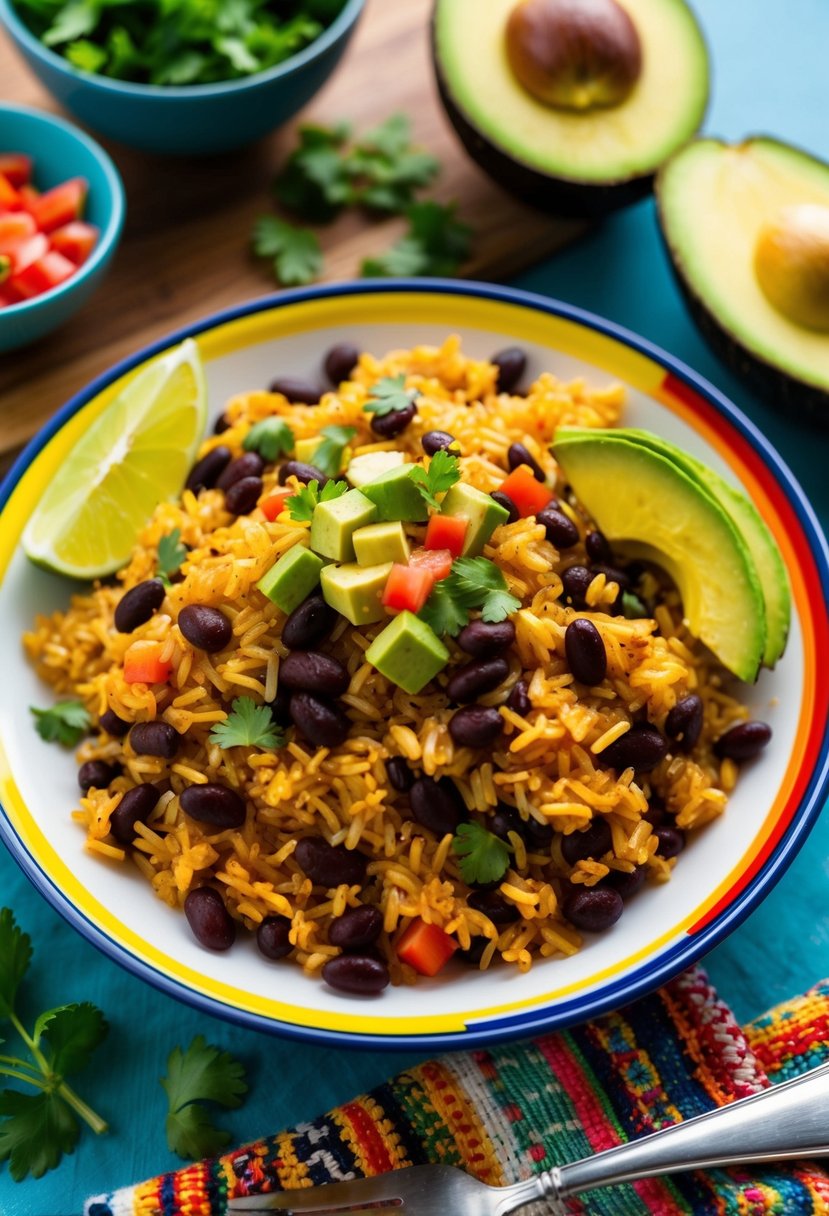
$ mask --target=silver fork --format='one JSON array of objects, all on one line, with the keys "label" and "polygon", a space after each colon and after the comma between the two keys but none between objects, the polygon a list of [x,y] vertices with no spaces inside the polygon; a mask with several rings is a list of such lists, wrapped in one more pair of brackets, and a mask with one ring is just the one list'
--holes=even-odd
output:
[{"label": "silver fork", "polygon": [[431,1165],[411,1167],[370,1178],[328,1184],[324,1186],[231,1199],[227,1213],[271,1212],[281,1216],[438,1216],[507,1216],[533,1202],[548,1201],[551,1212],[559,1211],[556,1201],[596,1188],[669,1173],[755,1162],[773,1161],[829,1155],[829,1067],[829,1063],[790,1081],[586,1159],[557,1167],[506,1187],[489,1187],[453,1166]]}]

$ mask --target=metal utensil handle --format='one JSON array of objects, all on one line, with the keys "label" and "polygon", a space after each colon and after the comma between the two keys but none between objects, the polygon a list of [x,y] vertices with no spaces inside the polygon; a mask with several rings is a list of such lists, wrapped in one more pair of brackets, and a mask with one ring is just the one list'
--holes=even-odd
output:
[{"label": "metal utensil handle", "polygon": [[825,1064],[795,1079],[633,1141],[605,1151],[583,1161],[568,1164],[550,1170],[541,1193],[562,1199],[595,1188],[668,1173],[754,1162],[829,1155],[829,1064]]}]

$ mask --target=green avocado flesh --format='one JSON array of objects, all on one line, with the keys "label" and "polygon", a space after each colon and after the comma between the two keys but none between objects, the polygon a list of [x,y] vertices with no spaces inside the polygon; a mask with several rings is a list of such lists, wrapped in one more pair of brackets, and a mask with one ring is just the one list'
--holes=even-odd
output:
[{"label": "green avocado flesh", "polygon": [[731,518],[711,491],[677,464],[649,446],[626,438],[609,438],[607,432],[569,433],[564,429],[555,436],[554,453],[576,495],[611,544],[618,544],[630,555],[652,561],[668,572],[679,590],[689,628],[739,679],[755,681],[766,651],[766,613],[763,592],[749,549]]},{"label": "green avocado flesh", "polygon": [[778,310],[765,295],[755,272],[755,251],[761,230],[778,216],[783,208],[807,203],[829,208],[829,165],[776,140],[758,137],[731,146],[710,138],[694,141],[677,153],[660,171],[656,184],[660,223],[674,266],[690,294],[740,348],[798,381],[825,391],[829,389],[829,335],[795,323]]},{"label": "green avocado flesh", "polygon": [[510,68],[505,47],[504,30],[515,0],[437,0],[434,19],[435,54],[445,89],[464,116],[484,140],[506,152],[512,159],[544,174],[573,181],[603,183],[624,181],[654,172],[661,162],[698,129],[706,108],[709,80],[707,50],[700,30],[685,0],[618,0],[635,24],[642,47],[642,72],[630,95],[616,106],[597,107],[582,113],[555,108],[537,100],[520,84]]}]

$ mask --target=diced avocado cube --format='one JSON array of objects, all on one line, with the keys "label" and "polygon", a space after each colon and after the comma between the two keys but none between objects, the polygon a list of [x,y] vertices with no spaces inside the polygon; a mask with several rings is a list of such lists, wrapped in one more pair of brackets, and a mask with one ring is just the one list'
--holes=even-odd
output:
[{"label": "diced avocado cube", "polygon": [[366,659],[383,675],[405,691],[415,695],[448,663],[449,652],[431,628],[423,621],[408,611],[403,611],[376,637],[366,652]]},{"label": "diced avocado cube", "polygon": [[373,451],[353,458],[347,466],[345,476],[352,486],[359,488],[375,479],[384,473],[405,463],[406,459],[404,453],[400,451]]},{"label": "diced avocado cube", "polygon": [[428,515],[427,506],[411,476],[412,465],[402,465],[388,470],[361,487],[361,492],[377,505],[379,520],[399,520],[411,522],[424,522]]},{"label": "diced avocado cube", "polygon": [[359,490],[354,489],[335,499],[318,503],[313,512],[310,533],[310,545],[314,551],[335,561],[348,562],[354,561],[353,533],[358,529],[371,523],[377,518],[377,506]]},{"label": "diced avocado cube", "polygon": [[510,513],[489,495],[463,482],[456,482],[447,493],[441,505],[441,513],[452,516],[465,516],[468,520],[468,526],[462,550],[462,556],[478,556],[496,528],[507,522]]},{"label": "diced avocado cube", "polygon": [[362,566],[370,566],[385,562],[407,564],[410,554],[409,546],[402,523],[398,521],[390,521],[369,525],[356,531],[352,537],[357,561]]},{"label": "diced avocado cube", "polygon": [[322,441],[318,435],[310,438],[300,439],[296,441],[294,452],[294,459],[299,462],[313,464],[312,456],[319,447]]},{"label": "diced avocado cube", "polygon": [[289,613],[310,594],[320,581],[320,575],[325,563],[318,555],[302,544],[296,544],[279,558],[275,564],[257,581],[257,587],[285,613]]},{"label": "diced avocado cube", "polygon": [[386,615],[381,599],[392,565],[391,561],[378,565],[364,566],[351,563],[339,566],[329,565],[323,569],[320,580],[323,597],[328,604],[355,625],[363,625],[382,620]]}]

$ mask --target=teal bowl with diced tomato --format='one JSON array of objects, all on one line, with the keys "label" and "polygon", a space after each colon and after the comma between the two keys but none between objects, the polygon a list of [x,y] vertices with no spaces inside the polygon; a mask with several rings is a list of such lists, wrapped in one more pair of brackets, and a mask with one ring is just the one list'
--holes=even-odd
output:
[{"label": "teal bowl with diced tomato", "polygon": [[105,276],[116,250],[125,220],[125,193],[118,171],[108,155],[94,140],[67,121],[52,114],[22,106],[0,103],[0,353],[35,342],[65,323],[84,305]]},{"label": "teal bowl with diced tomato", "polygon": [[311,100],[335,69],[358,22],[366,0],[342,0],[342,6],[320,35],[287,60],[255,74],[216,83],[187,85],[156,85],[130,82],[77,68],[56,51],[45,45],[25,23],[12,0],[0,0],[0,23],[39,81],[73,116],[99,134],[146,152],[187,156],[215,154],[251,144],[281,126]]}]

